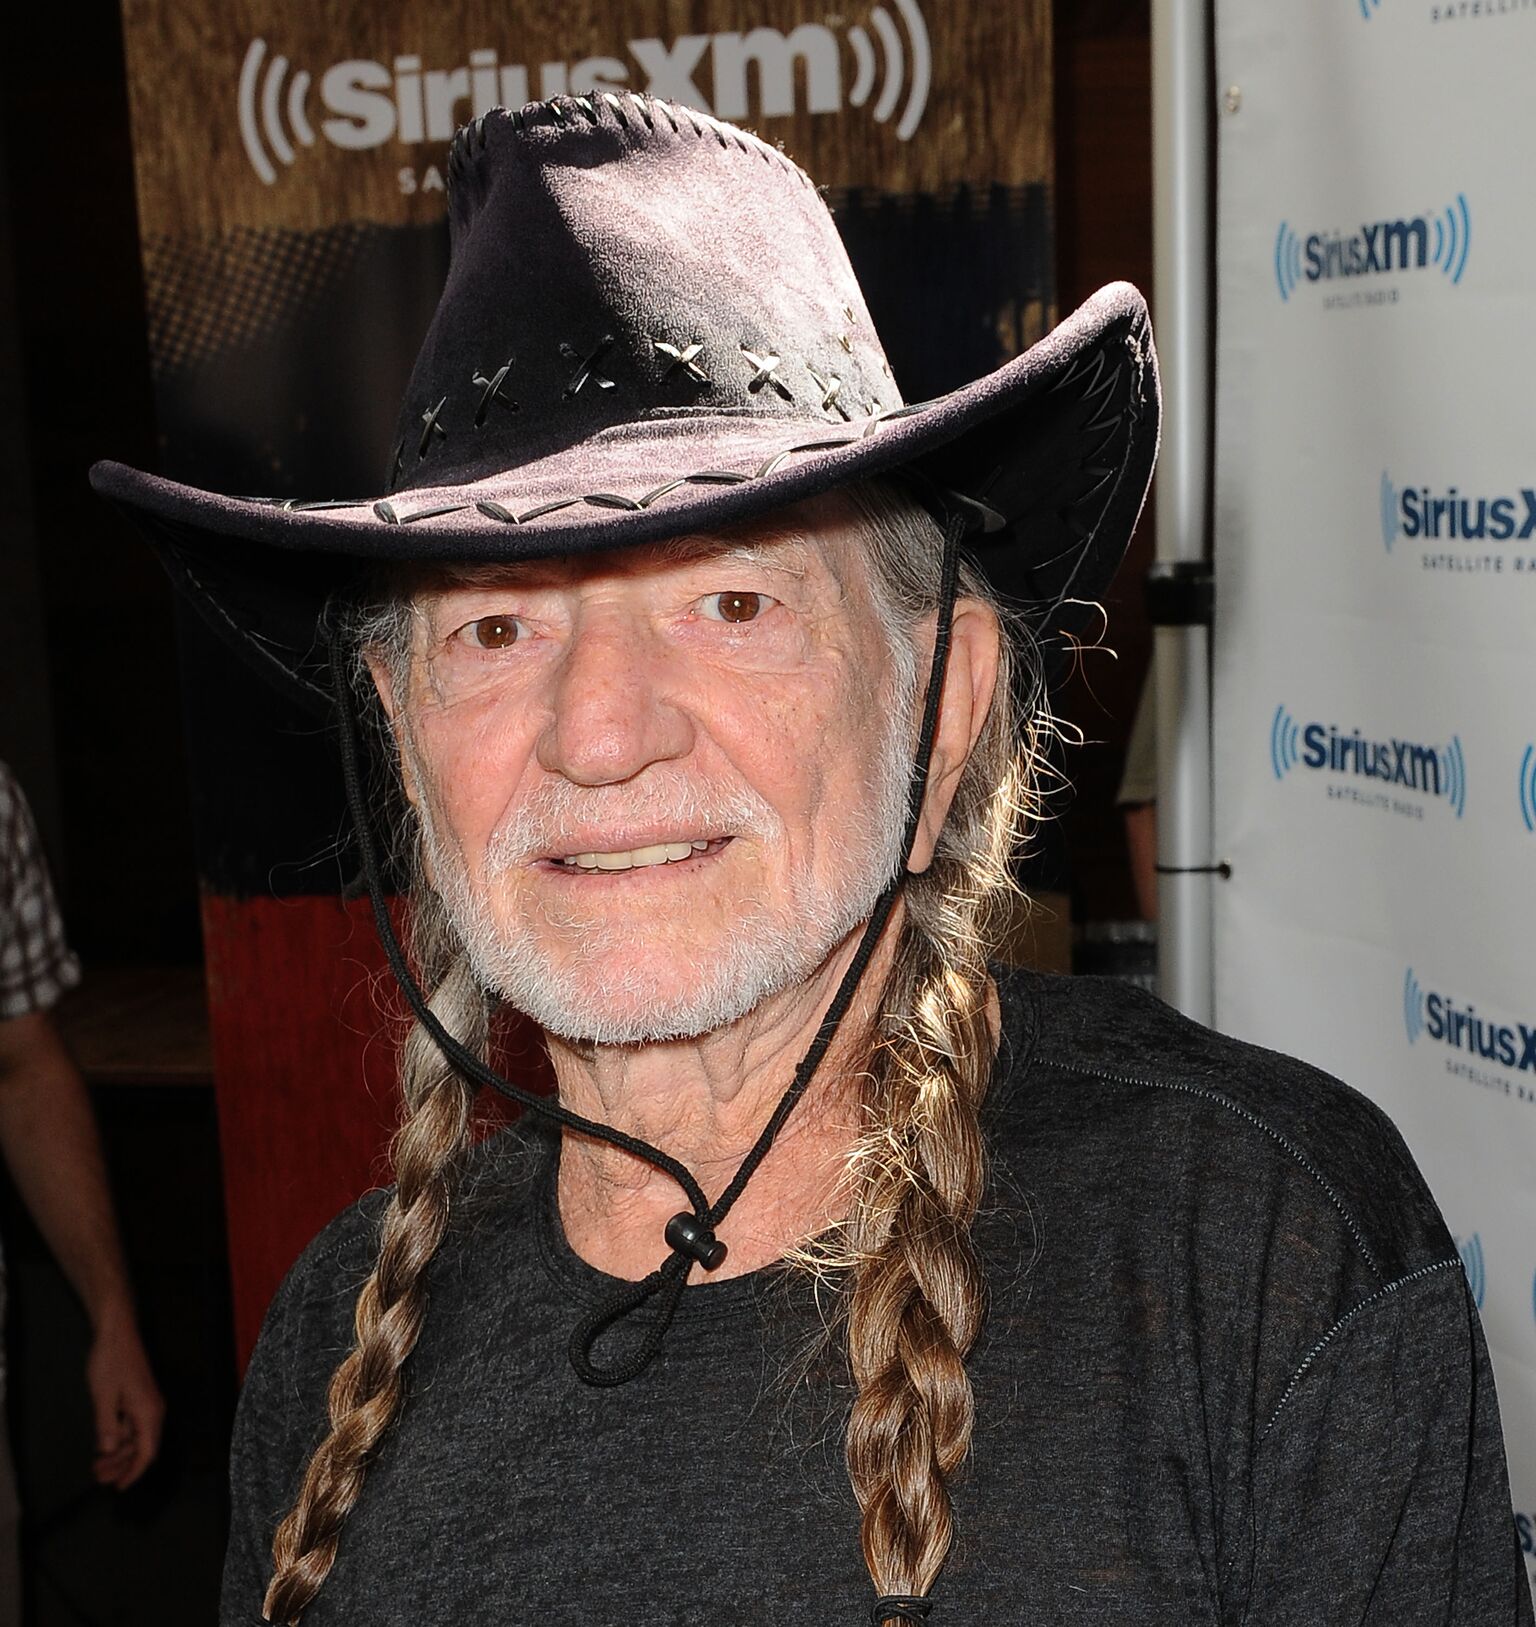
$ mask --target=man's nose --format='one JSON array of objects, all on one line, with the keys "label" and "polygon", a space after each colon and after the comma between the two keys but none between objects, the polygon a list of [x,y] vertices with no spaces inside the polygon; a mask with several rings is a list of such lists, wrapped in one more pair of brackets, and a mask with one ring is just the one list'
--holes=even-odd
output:
[{"label": "man's nose", "polygon": [[666,657],[653,634],[636,619],[614,612],[585,617],[577,623],[556,668],[550,716],[538,740],[537,759],[544,769],[582,785],[619,784],[655,763],[685,756],[693,747],[693,725],[669,691]]}]

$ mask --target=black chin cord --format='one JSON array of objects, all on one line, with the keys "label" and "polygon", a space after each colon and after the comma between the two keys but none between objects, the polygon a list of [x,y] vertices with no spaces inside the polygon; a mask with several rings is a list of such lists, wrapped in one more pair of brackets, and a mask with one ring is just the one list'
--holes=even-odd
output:
[{"label": "black chin cord", "polygon": [[[360,764],[359,728],[348,652],[341,639],[332,637],[328,654],[339,722],[343,781],[376,928],[389,965],[409,1007],[444,1056],[465,1079],[491,1089],[555,1123],[628,1152],[672,1177],[692,1207],[672,1217],[663,1233],[671,1253],[657,1269],[617,1292],[573,1329],[568,1355],[580,1379],[594,1386],[622,1385],[643,1372],[660,1350],[694,1263],[713,1271],[723,1262],[727,1250],[715,1234],[807,1089],[848,1010],[898,896],[921,821],[951,637],[959,568],[958,543],[967,519],[956,512],[946,520],[936,634],[920,731],[908,787],[908,805],[900,865],[876,902],[851,961],[793,1079],[729,1184],[712,1205],[687,1167],[650,1143],[575,1113],[555,1100],[512,1084],[446,1030],[411,972],[388,908],[382,871],[373,839]],[[592,1359],[599,1339],[654,1297],[656,1310],[635,1349],[610,1365],[600,1366]]]}]

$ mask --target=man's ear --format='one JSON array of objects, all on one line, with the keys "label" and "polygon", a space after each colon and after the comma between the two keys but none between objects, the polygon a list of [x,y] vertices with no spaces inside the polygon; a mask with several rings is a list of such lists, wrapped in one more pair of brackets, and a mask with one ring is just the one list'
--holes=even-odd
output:
[{"label": "man's ear", "polygon": [[392,728],[394,727],[397,711],[397,698],[395,694],[393,676],[387,663],[375,649],[365,652],[365,660],[374,686]]},{"label": "man's ear", "polygon": [[402,749],[402,732],[404,725],[401,709],[405,697],[396,693],[395,676],[389,665],[376,650],[365,652],[365,661],[393,736],[403,789],[408,802],[414,807],[418,805],[418,790],[411,768],[410,754]]},{"label": "man's ear", "polygon": [[951,806],[964,766],[980,735],[992,702],[999,670],[1002,631],[992,608],[976,598],[959,598],[954,608],[951,637],[923,809],[907,870],[919,875],[930,866],[938,837]]}]

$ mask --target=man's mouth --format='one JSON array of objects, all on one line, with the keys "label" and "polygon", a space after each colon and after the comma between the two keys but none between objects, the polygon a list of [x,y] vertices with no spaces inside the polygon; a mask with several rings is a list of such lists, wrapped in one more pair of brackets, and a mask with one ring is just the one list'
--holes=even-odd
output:
[{"label": "man's mouth", "polygon": [[722,849],[728,839],[696,839],[662,842],[626,850],[588,851],[562,857],[553,861],[557,867],[568,870],[613,872],[675,864]]}]

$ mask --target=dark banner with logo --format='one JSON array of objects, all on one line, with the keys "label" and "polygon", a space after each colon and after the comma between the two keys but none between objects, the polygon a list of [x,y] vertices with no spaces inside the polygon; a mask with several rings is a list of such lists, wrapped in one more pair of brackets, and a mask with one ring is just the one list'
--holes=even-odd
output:
[{"label": "dark banner with logo", "polygon": [[[457,125],[493,105],[595,91],[652,93],[746,124],[784,147],[826,188],[905,397],[919,401],[981,375],[1043,334],[1052,316],[1050,3],[908,0],[827,10],[796,0],[518,6],[201,0],[123,0],[161,473],[222,492],[315,498],[382,487],[398,402],[447,269],[444,151]],[[389,1047],[374,1038],[399,1015],[382,999],[371,927],[354,901],[333,740],[323,726],[268,690],[191,616],[183,617],[183,654],[240,1347],[247,1350],[276,1279],[320,1223],[381,1174],[379,1153],[394,1115]]]}]

